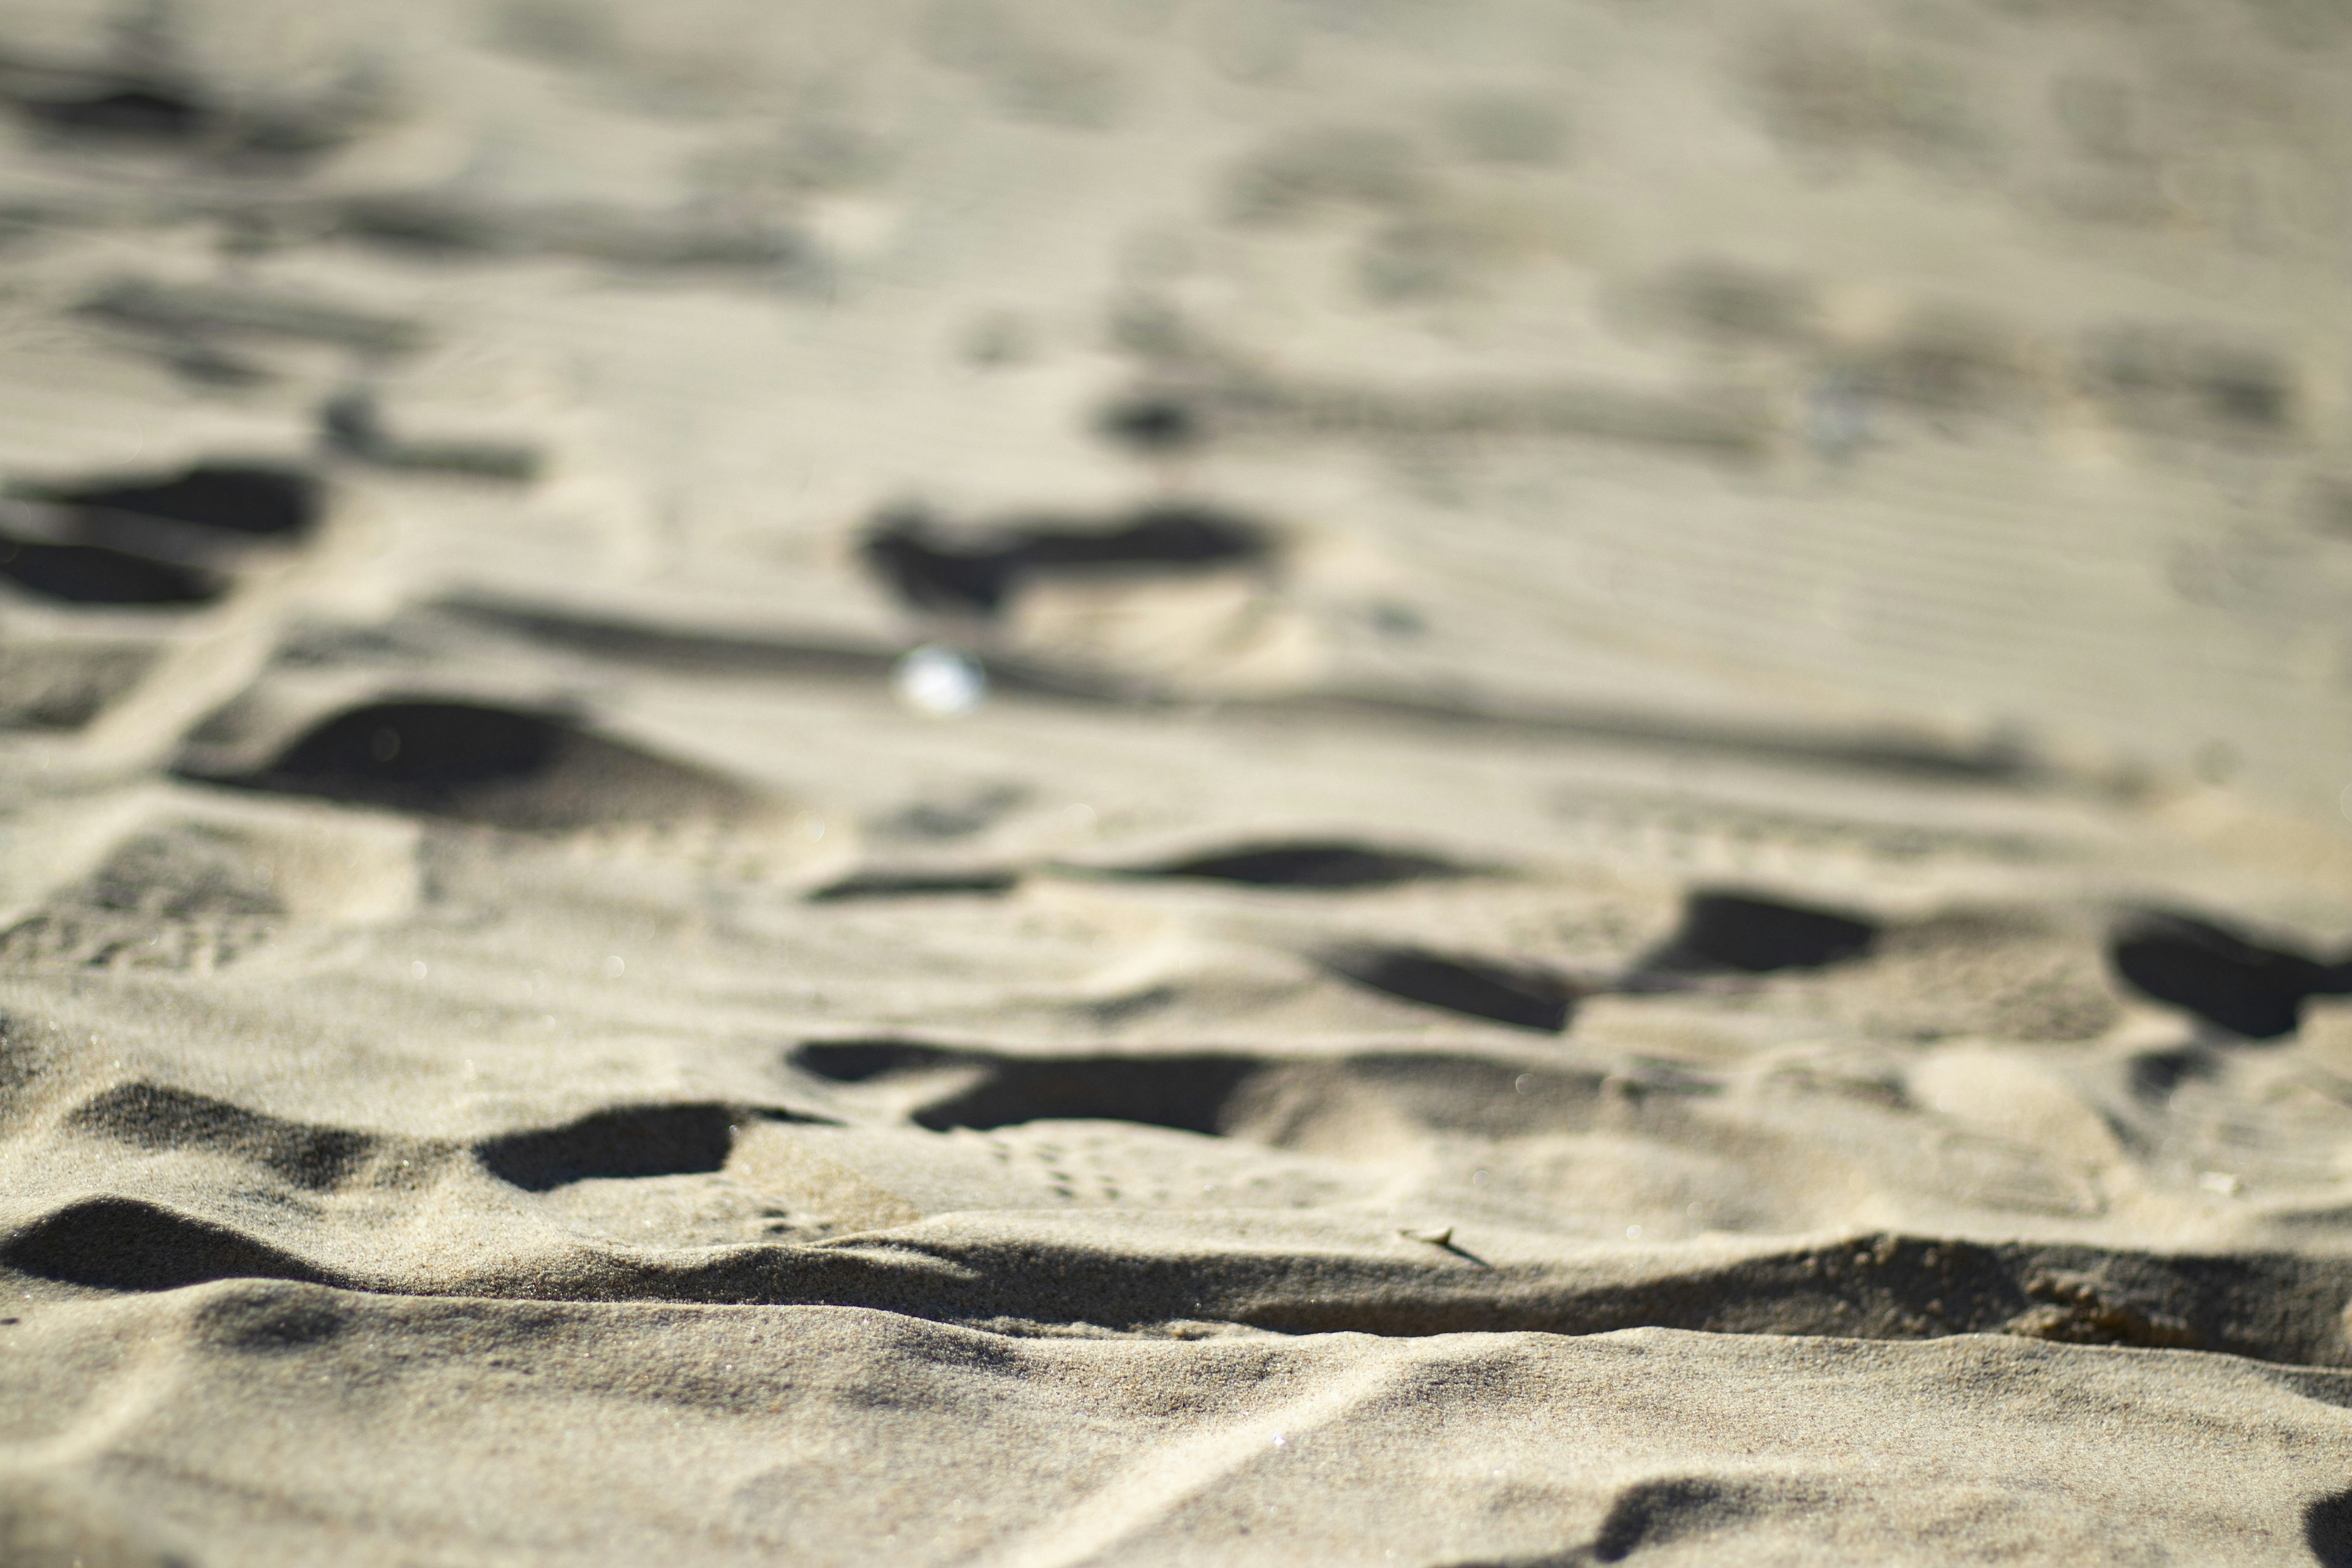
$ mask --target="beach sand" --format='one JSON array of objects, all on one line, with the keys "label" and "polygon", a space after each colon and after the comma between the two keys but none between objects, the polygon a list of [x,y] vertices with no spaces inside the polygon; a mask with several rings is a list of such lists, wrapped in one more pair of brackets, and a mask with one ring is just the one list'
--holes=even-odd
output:
[{"label": "beach sand", "polygon": [[5,0],[0,41],[0,1562],[24,1565],[352,1563],[2352,1563],[2352,19],[2285,3],[1797,5],[1265,0],[903,3]]}]

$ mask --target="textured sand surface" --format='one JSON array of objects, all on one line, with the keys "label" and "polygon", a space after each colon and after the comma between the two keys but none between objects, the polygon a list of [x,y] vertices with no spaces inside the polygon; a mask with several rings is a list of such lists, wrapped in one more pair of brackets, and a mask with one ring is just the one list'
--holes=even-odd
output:
[{"label": "textured sand surface", "polygon": [[2352,16],[2288,0],[1876,5],[1242,0],[885,4],[0,0],[0,1563],[65,1564],[2352,1563]]}]

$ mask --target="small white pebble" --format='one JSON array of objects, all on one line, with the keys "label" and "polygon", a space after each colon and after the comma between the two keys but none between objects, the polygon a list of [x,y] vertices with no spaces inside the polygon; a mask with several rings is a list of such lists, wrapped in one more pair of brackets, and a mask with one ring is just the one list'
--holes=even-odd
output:
[{"label": "small white pebble", "polygon": [[915,711],[931,717],[957,717],[971,712],[983,703],[987,695],[987,675],[978,660],[961,650],[943,644],[926,644],[907,653],[898,662],[892,673],[892,689],[902,704]]}]

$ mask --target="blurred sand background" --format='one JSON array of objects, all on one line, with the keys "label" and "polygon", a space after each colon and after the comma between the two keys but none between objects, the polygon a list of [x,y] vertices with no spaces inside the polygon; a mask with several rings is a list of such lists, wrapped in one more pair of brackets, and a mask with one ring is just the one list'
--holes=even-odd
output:
[{"label": "blurred sand background", "polygon": [[6,1563],[2352,1563],[2352,13],[2328,0],[1924,0],[1900,5],[1506,0],[0,0],[0,1552]]}]

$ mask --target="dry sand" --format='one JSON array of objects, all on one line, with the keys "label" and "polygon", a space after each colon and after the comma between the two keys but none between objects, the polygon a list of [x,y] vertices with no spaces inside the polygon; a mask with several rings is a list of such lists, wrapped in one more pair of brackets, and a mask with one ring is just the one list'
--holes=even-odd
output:
[{"label": "dry sand", "polygon": [[5,0],[0,57],[0,1563],[31,1564],[2352,1563],[2352,19],[2316,0],[1822,2],[566,0]]}]

